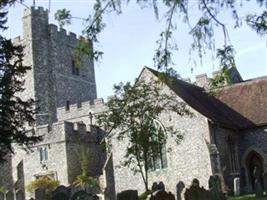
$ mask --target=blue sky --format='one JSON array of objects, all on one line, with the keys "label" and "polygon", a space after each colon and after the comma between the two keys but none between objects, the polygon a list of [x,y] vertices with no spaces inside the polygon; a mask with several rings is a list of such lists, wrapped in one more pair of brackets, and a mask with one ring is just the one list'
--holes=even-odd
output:
[{"label": "blue sky", "polygon": [[[114,83],[132,81],[138,76],[143,66],[153,67],[153,57],[156,47],[156,40],[158,40],[160,32],[164,30],[164,20],[162,17],[164,13],[160,12],[160,19],[156,20],[152,8],[142,8],[134,3],[131,3],[127,6],[123,6],[123,13],[118,16],[114,14],[106,14],[105,19],[107,26],[100,37],[100,44],[96,47],[104,52],[103,58],[99,63],[95,63],[95,68],[97,85],[98,97],[106,97],[112,95],[112,88]],[[267,73],[267,49],[266,44],[267,36],[260,37],[245,25],[239,29],[234,29],[229,26],[232,26],[230,13],[225,12],[223,15],[219,16],[228,26],[231,42],[234,46],[236,51],[236,59],[237,67],[244,79],[248,79],[266,75]],[[192,41],[188,34],[188,27],[181,23],[177,23],[177,31],[173,32],[180,51],[174,53],[175,68],[182,77],[194,79],[195,75],[206,73],[211,76],[212,71],[219,69],[217,63],[212,60],[210,52],[203,59],[202,64],[198,63],[195,68],[190,60],[187,52]],[[57,24],[54,20],[54,14],[57,9],[65,8],[71,10],[72,16],[86,17],[92,9],[93,0],[76,1],[64,0],[52,0],[50,12],[50,23]],[[22,26],[21,19],[24,7],[20,4],[16,4],[15,6],[9,9],[9,29],[5,34],[12,38],[22,34]],[[82,21],[77,20],[73,20],[72,25],[64,27],[68,30],[80,34],[83,27]],[[241,14],[245,14],[251,10],[256,11],[254,3],[251,3],[242,10]],[[220,46],[222,43],[222,33],[216,29],[216,45]],[[48,8],[48,0],[36,0],[36,6],[41,6]],[[193,1],[190,12],[194,20],[198,15],[195,9],[196,3]],[[23,1],[26,5],[30,6],[33,1]],[[192,55],[194,59],[198,60],[197,55]],[[190,70],[193,66],[193,71]]]}]

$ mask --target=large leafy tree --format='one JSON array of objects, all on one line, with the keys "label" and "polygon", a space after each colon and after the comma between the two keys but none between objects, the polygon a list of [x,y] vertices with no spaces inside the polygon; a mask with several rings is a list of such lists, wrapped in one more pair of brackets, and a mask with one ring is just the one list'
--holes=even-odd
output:
[{"label": "large leafy tree", "polygon": [[174,137],[178,144],[182,140],[182,136],[179,131],[174,129],[171,125],[164,124],[160,117],[164,113],[174,112],[180,115],[190,115],[191,113],[186,107],[185,103],[178,101],[176,96],[171,93],[162,91],[163,84],[159,81],[153,81],[146,83],[145,81],[139,80],[133,86],[129,83],[124,84],[120,83],[114,87],[115,92],[115,96],[107,102],[108,111],[101,114],[97,115],[97,123],[108,131],[108,136],[114,139],[123,140],[128,144],[126,148],[125,158],[122,164],[130,168],[135,173],[140,173],[142,177],[146,191],[148,191],[149,180],[148,173],[151,162],[151,158],[161,156],[162,148],[166,141],[168,136]]},{"label": "large leafy tree", "polygon": [[[34,117],[35,112],[34,107],[34,103],[33,99],[24,100],[20,98],[18,94],[24,90],[23,86],[24,82],[24,74],[31,68],[28,66],[23,66],[23,46],[14,46],[11,40],[7,39],[0,34],[0,161],[4,161],[6,154],[12,152],[12,144],[15,143],[24,147],[28,147],[41,139],[39,136],[35,136],[33,130],[29,131],[26,130],[25,125],[26,123],[30,124],[34,124]],[[6,19],[7,12],[5,12],[7,6],[13,4],[15,0],[2,0],[0,3],[0,31],[4,32],[3,31],[8,28],[5,25],[7,18]]]},{"label": "large leafy tree", "polygon": [[[236,28],[240,27],[245,23],[254,30],[261,36],[267,35],[267,0],[249,0],[245,1],[235,0],[199,0],[195,1],[187,0],[164,0],[160,1],[156,0],[138,0],[137,3],[142,7],[151,7],[154,11],[156,18],[158,18],[160,9],[167,12],[162,16],[165,21],[165,29],[160,33],[155,52],[154,61],[156,67],[160,70],[165,70],[174,65],[172,57],[178,48],[176,41],[179,41],[179,38],[175,37],[176,33],[181,30],[177,29],[179,21],[183,22],[188,25],[188,29],[182,31],[187,31],[192,37],[192,44],[188,54],[196,52],[201,60],[207,49],[215,52],[220,66],[223,69],[219,79],[225,77],[225,81],[229,81],[227,74],[227,69],[235,66],[235,61],[234,56],[235,52],[230,40],[228,29],[231,24]],[[131,2],[129,0],[125,1],[117,0],[96,0],[94,6],[94,12],[85,19],[86,25],[83,32],[88,38],[97,44],[99,34],[105,27],[104,14],[112,12],[119,14],[123,11],[122,4]],[[69,24],[74,17],[73,17],[69,11],[62,9],[57,12],[55,16],[61,25]],[[233,24],[228,21],[222,18],[222,13],[231,12]],[[222,46],[215,47],[215,36],[224,40]],[[250,4],[250,10],[245,16],[240,16],[240,12]],[[216,26],[220,31],[215,35],[215,30]],[[97,59],[99,54],[97,50],[94,55]],[[251,6],[251,2],[254,2],[253,6]]]}]

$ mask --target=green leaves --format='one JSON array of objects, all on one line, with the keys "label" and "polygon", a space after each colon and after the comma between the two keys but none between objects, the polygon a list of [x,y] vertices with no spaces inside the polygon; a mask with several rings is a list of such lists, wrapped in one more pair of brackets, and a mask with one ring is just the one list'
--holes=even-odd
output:
[{"label": "green leaves", "polygon": [[55,20],[57,20],[59,24],[60,28],[63,28],[64,25],[68,25],[71,24],[71,19],[72,17],[69,10],[64,9],[60,9],[59,11],[58,9],[54,16],[55,18]]},{"label": "green leaves", "polygon": [[[166,125],[161,120],[161,116],[167,113],[176,113],[180,115],[187,115],[189,112],[184,103],[179,102],[176,96],[171,93],[165,92],[161,89],[165,86],[162,81],[153,81],[147,82],[139,79],[134,85],[120,83],[114,86],[114,90],[115,96],[107,102],[108,111],[97,116],[97,121],[98,125],[105,127],[110,137],[118,139],[119,141],[123,140],[128,143],[126,149],[125,160],[122,162],[123,166],[127,166],[135,173],[141,173],[141,174],[147,188],[149,163],[152,157],[161,156],[163,146],[166,142],[168,135],[174,136],[178,144],[181,141],[182,137],[178,131],[173,129],[171,125]],[[173,77],[177,75],[171,71],[170,71]]]},{"label": "green leaves", "polygon": [[255,15],[257,14],[251,15],[253,14],[248,15],[246,19],[247,24],[259,34],[262,35],[262,36],[267,34],[267,11],[265,11],[260,15]]},{"label": "green leaves", "polygon": [[[32,67],[23,65],[23,47],[19,45],[20,46],[14,46],[11,41],[7,39],[0,35],[0,128],[1,132],[0,137],[0,162],[4,160],[6,155],[13,152],[12,144],[17,144],[27,149],[31,147],[35,143],[41,140],[41,137],[35,135],[32,125],[33,125],[35,121],[34,116],[35,112],[34,103],[34,99],[22,99],[18,94],[24,91],[24,80],[26,72]],[[6,12],[0,12],[0,30],[6,29],[5,25],[6,21]],[[16,1],[12,0],[4,0],[0,2],[0,10],[4,9],[6,6],[11,5]],[[26,128],[25,124],[32,124]]]}]

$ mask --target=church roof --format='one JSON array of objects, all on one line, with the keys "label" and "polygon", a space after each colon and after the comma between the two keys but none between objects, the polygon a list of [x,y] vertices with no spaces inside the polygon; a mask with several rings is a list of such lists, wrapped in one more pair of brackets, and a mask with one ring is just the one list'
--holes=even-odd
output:
[{"label": "church roof", "polygon": [[[259,79],[251,80],[223,88],[214,95],[209,94],[202,88],[190,83],[177,79],[175,81],[168,85],[172,90],[190,106],[197,111],[206,117],[214,122],[226,127],[233,129],[238,129],[238,130],[250,128],[267,124],[267,77]],[[158,76],[159,72],[149,68],[146,69],[150,70],[154,75]]]}]

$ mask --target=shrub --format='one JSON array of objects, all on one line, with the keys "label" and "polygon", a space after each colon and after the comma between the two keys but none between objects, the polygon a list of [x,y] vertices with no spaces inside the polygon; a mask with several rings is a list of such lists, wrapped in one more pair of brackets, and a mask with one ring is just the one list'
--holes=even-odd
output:
[{"label": "shrub", "polygon": [[27,192],[28,192],[32,195],[34,195],[35,190],[39,188],[41,188],[45,190],[46,197],[48,197],[45,199],[49,199],[50,196],[53,190],[55,190],[60,184],[60,182],[51,178],[47,177],[48,176],[45,176],[38,178],[30,183],[26,188]]}]

